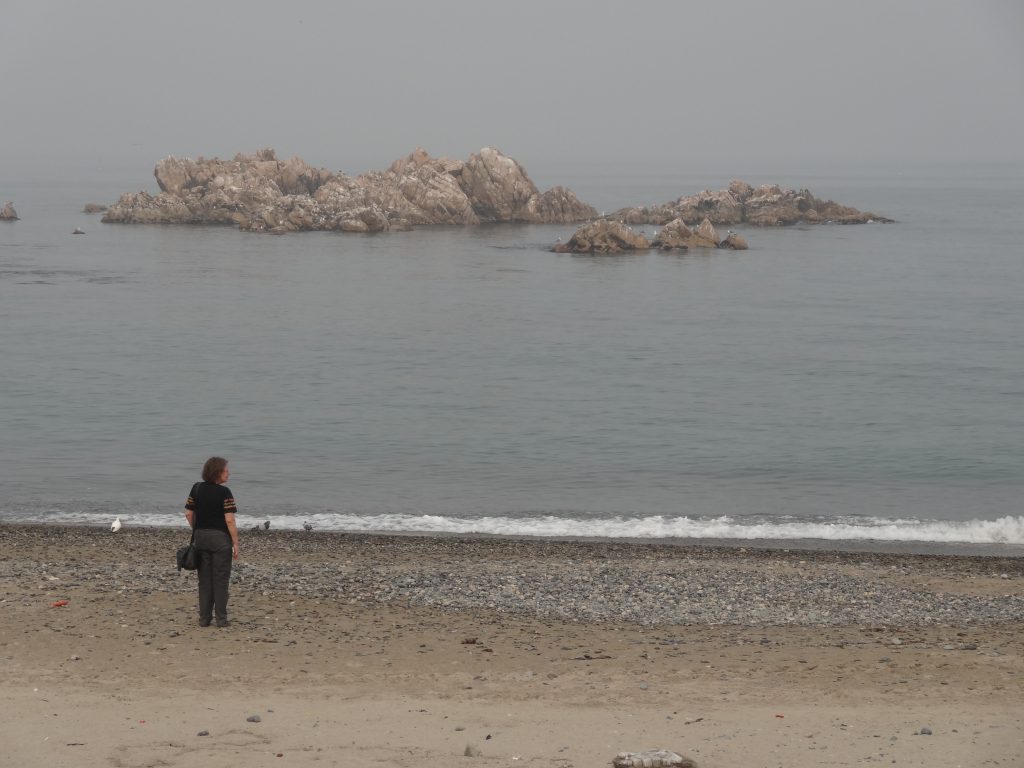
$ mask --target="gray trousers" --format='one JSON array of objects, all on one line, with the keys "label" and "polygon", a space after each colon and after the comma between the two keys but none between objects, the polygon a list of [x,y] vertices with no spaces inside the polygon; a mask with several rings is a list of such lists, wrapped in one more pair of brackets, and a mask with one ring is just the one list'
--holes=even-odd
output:
[{"label": "gray trousers", "polygon": [[199,555],[198,574],[199,619],[208,623],[213,617],[215,611],[218,622],[227,620],[228,589],[232,564],[232,546],[229,534],[223,531],[212,529],[197,529],[195,533],[195,545]]}]

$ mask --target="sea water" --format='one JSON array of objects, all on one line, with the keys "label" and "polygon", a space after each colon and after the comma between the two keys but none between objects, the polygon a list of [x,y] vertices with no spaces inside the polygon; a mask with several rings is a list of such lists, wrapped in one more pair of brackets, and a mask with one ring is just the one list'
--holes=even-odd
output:
[{"label": "sea water", "polygon": [[[1018,170],[919,169],[914,173],[849,169],[841,174],[746,175],[751,183],[778,182],[897,219],[898,223],[765,229],[737,226],[751,250],[594,256],[556,255],[548,249],[574,226],[499,225],[366,235],[306,233],[277,237],[225,228],[105,225],[79,211],[87,201],[109,202],[145,180],[6,181],[0,196],[13,201],[23,219],[0,227],[0,520],[105,523],[118,514],[126,524],[180,524],[184,498],[208,455],[229,457],[243,527],[268,520],[277,528],[509,534],[513,535],[918,542],[1024,545],[1024,174]],[[568,169],[535,174],[541,184],[566,183],[599,208],[656,203],[728,183],[730,178],[654,169]]]}]

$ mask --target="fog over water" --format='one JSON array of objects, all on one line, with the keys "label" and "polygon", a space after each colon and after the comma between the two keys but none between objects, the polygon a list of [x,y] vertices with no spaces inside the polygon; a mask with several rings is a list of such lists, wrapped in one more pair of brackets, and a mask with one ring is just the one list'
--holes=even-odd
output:
[{"label": "fog over water", "polygon": [[534,174],[556,163],[618,162],[689,167],[700,164],[724,178],[751,175],[751,167],[766,163],[805,172],[818,165],[853,168],[866,164],[996,163],[1024,158],[1019,140],[1024,124],[1023,6],[1013,0],[822,3],[807,1],[704,3],[520,2],[502,5],[456,0],[427,3],[225,2],[142,3],[104,0],[92,3],[8,1],[0,31],[0,72],[4,73],[0,190],[16,178],[101,172],[146,179],[155,160],[168,155],[222,157],[267,146],[334,170],[357,172],[382,167],[420,145],[433,153],[463,157],[483,146],[494,146],[520,160]]}]

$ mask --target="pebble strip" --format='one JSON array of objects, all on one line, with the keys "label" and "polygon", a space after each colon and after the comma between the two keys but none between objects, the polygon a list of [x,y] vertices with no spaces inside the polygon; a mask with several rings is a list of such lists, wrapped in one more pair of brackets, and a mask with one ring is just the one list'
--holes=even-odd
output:
[{"label": "pebble strip", "polygon": [[[577,542],[453,537],[437,538],[268,531],[246,532],[232,578],[233,596],[242,597],[247,592],[354,603],[427,606],[446,611],[476,610],[586,622],[613,622],[639,625],[834,626],[957,626],[1011,623],[1024,620],[1024,559],[774,550],[608,542]],[[114,534],[102,529],[1,525],[0,547],[10,555],[0,562],[0,578],[22,586],[57,580],[67,587],[87,587],[102,592],[193,592],[196,576],[174,569],[174,549],[188,539],[186,533],[164,529],[140,529]],[[1002,579],[1006,590],[943,591],[916,585],[926,579],[968,582],[972,579]],[[919,577],[914,585],[902,577]]]}]

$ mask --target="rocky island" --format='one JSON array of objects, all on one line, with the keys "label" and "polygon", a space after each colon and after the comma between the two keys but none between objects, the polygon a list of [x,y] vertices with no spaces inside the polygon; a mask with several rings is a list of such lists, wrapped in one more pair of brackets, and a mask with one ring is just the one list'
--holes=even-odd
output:
[{"label": "rocky island", "polygon": [[0,220],[10,220],[8,221],[18,220],[19,218],[11,202],[7,202],[0,210]]},{"label": "rocky island", "polygon": [[233,160],[165,158],[156,165],[154,174],[161,191],[156,197],[144,192],[124,195],[103,214],[104,223],[150,223],[236,225],[243,230],[280,233],[307,230],[332,230],[350,232],[378,232],[424,225],[464,225],[501,222],[572,223],[594,218],[596,210],[578,200],[572,191],[559,186],[541,193],[520,165],[494,148],[483,148],[465,161],[432,157],[421,148],[394,162],[387,170],[354,177],[314,168],[298,157],[282,162],[271,148],[249,155],[237,154]]},{"label": "rocky island", "polygon": [[[782,226],[800,223],[830,223],[843,224],[892,221],[885,217],[817,198],[807,190],[785,189],[775,184],[756,187],[735,179],[727,189],[701,192],[659,205],[623,208],[599,219],[597,211],[561,185],[542,193],[518,162],[495,149],[485,147],[465,160],[431,156],[421,148],[391,164],[386,170],[353,176],[312,167],[299,157],[281,161],[272,148],[236,156],[232,160],[169,157],[158,162],[153,172],[161,191],[155,196],[143,191],[125,194],[104,212],[103,223],[234,225],[243,230],[278,233],[311,230],[379,232],[431,225],[465,225],[512,222],[562,224],[585,222],[596,230],[574,234],[575,244],[557,244],[554,250],[580,252],[618,252],[654,247],[669,251],[697,247],[747,247],[742,237],[732,236],[721,242],[712,227],[726,225]],[[662,238],[641,244],[627,227],[643,224],[663,225]],[[101,212],[102,206],[89,204],[87,212]],[[622,224],[624,229],[602,226],[601,222]]]},{"label": "rocky island", "polygon": [[706,219],[715,225],[747,224],[761,226],[781,226],[805,223],[859,224],[872,222],[891,223],[892,219],[873,213],[865,212],[827,200],[819,200],[806,189],[796,190],[783,188],[778,185],[763,185],[756,188],[741,180],[733,180],[727,189],[712,191],[708,190],[659,205],[644,207],[628,207],[619,210],[607,217],[629,225],[646,224],[663,225],[678,219],[689,225],[695,225]]},{"label": "rocky island", "polygon": [[722,248],[745,251],[749,246],[743,237],[730,231],[725,239],[719,241],[719,235],[710,220],[705,218],[698,227],[692,229],[679,217],[666,224],[649,240],[644,234],[633,231],[632,227],[619,221],[606,218],[580,226],[567,243],[557,242],[552,249],[556,253],[618,254],[655,248],[664,251],[687,251],[691,248]]}]

